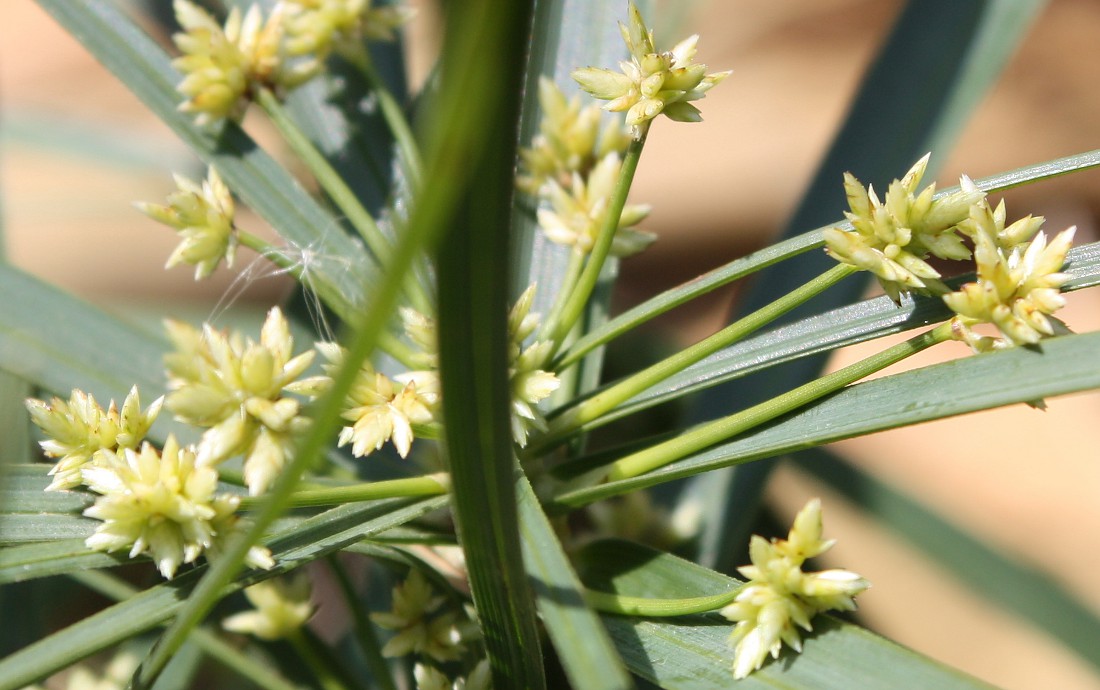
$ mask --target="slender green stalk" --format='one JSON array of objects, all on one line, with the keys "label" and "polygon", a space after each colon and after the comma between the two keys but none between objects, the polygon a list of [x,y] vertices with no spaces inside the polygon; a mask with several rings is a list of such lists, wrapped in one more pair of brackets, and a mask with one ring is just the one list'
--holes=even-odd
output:
[{"label": "slender green stalk", "polygon": [[[311,280],[305,262],[290,257],[282,249],[251,233],[238,230],[237,235],[240,244],[253,250],[276,266],[293,276],[303,287],[316,292],[317,296],[343,320],[346,322],[354,316],[339,307],[345,301],[326,298],[328,291],[321,293],[323,287]],[[388,332],[384,332],[379,339],[379,348],[410,369],[418,368],[415,354],[409,346]]]},{"label": "slender green stalk", "polygon": [[[384,266],[389,262],[393,252],[393,243],[383,233],[375,221],[340,175],[294,122],[276,96],[269,89],[261,89],[255,99],[262,107],[291,148],[309,169],[323,190],[346,217],[368,246],[379,264]],[[410,300],[417,309],[426,314],[432,313],[431,302],[419,282],[409,279],[404,286]]]},{"label": "slender green stalk", "polygon": [[[248,656],[227,643],[209,630],[201,627],[194,630],[190,638],[203,652],[258,686],[270,690],[298,690],[297,686],[291,683],[259,661]],[[138,594],[139,590],[119,578],[101,570],[88,570],[69,573],[69,578],[115,601],[121,601]]]},{"label": "slender green stalk", "polygon": [[556,319],[547,321],[543,331],[554,344],[553,354],[560,348],[570,331],[580,318],[597,283],[601,272],[612,246],[647,136],[649,123],[640,126],[641,130],[639,136],[632,140],[625,154],[617,183],[609,202],[604,223],[589,254],[583,270],[572,290],[560,292],[559,299],[564,302],[559,308],[556,304],[551,313],[557,315]]},{"label": "slender green stalk", "polygon": [[572,293],[575,289],[585,263],[586,253],[575,250],[570,253],[570,259],[558,290],[558,296],[545,318],[541,327],[535,339],[539,341],[550,339],[552,335],[551,331],[561,319],[567,296]]},{"label": "slender green stalk", "polygon": [[[287,500],[287,507],[304,507],[333,505],[401,497],[423,497],[446,494],[449,489],[449,477],[444,473],[411,478],[362,483],[349,486],[300,490],[292,493]],[[265,497],[241,497],[241,507],[245,509],[253,508],[262,504]]]},{"label": "slender green stalk", "polygon": [[702,425],[673,439],[627,456],[612,463],[606,476],[608,481],[627,479],[641,475],[728,439],[812,402],[824,396],[951,337],[950,323],[946,323],[889,348],[879,353],[796,388],[767,401],[719,420]]},{"label": "slender green stalk", "polygon": [[719,350],[736,342],[832,286],[858,269],[845,265],[837,265],[804,285],[693,345],[617,383],[559,415],[551,421],[547,435],[537,443],[533,451],[537,453],[567,437],[584,425],[596,426],[591,423],[627,400]]},{"label": "slender green stalk", "polygon": [[703,613],[715,610],[732,603],[741,590],[740,586],[727,592],[712,595],[679,599],[665,599],[627,596],[585,589],[584,594],[586,603],[597,611],[621,615],[648,617],[670,617]]},{"label": "slender green stalk", "polygon": [[289,632],[286,638],[300,658],[305,662],[312,672],[313,680],[324,690],[348,690],[346,685],[340,679],[334,671],[329,661],[323,658],[315,649],[313,640],[304,633],[302,629],[296,629]]},{"label": "slender green stalk", "polygon": [[381,645],[375,633],[373,625],[365,613],[360,599],[347,572],[337,555],[331,555],[326,560],[338,583],[347,608],[354,622],[354,635],[370,671],[373,681],[383,690],[396,690],[389,667],[381,652]]},{"label": "slender green stalk", "polygon": [[360,70],[378,101],[381,112],[393,136],[398,148],[404,170],[411,187],[415,189],[419,187],[423,167],[419,150],[414,134],[402,108],[375,68],[368,51],[364,49],[344,56]]}]

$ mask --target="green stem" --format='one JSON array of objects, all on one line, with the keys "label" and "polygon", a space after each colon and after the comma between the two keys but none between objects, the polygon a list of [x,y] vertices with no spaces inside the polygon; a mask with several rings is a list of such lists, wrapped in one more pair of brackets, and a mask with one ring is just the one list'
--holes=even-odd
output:
[{"label": "green stem", "polygon": [[[291,148],[309,169],[321,187],[360,235],[381,266],[389,265],[393,250],[392,241],[384,235],[375,221],[340,175],[294,122],[275,95],[269,89],[261,89],[255,99],[262,107]],[[407,295],[417,310],[427,314],[432,313],[431,303],[419,281],[408,279],[404,286]]]},{"label": "green stem", "polygon": [[[302,286],[310,290],[315,290],[319,287],[310,280],[303,262],[289,256],[279,247],[254,234],[238,230],[237,235],[240,244],[253,250],[279,268],[284,270],[297,280]],[[416,355],[408,345],[387,332],[383,332],[379,339],[378,347],[411,370],[420,368],[416,361]],[[326,299],[326,295],[317,290],[317,295],[346,323],[351,316],[335,308],[335,305],[342,304],[340,300]]]},{"label": "green stem", "polygon": [[422,163],[418,145],[410,125],[401,106],[375,68],[368,52],[364,46],[364,50],[347,53],[345,57],[360,70],[378,101],[381,112],[396,142],[407,179],[413,189],[418,188],[422,175]]},{"label": "green stem", "polygon": [[586,429],[595,427],[591,423],[629,399],[708,356],[738,341],[832,286],[858,269],[845,265],[837,265],[793,291],[693,345],[617,383],[559,415],[551,421],[546,437],[540,440],[532,452],[537,453],[558,442],[587,424]]},{"label": "green stem", "polygon": [[381,646],[374,630],[373,625],[365,614],[359,597],[346,570],[336,555],[332,555],[325,559],[336,578],[347,607],[351,614],[355,625],[354,634],[374,681],[384,690],[396,690],[388,665],[381,652]]},{"label": "green stem", "polygon": [[732,603],[741,590],[741,585],[729,591],[714,595],[677,599],[665,599],[625,596],[616,594],[585,589],[584,596],[586,603],[595,610],[605,613],[645,617],[670,617],[703,613],[715,610]]},{"label": "green stem", "polygon": [[556,319],[547,323],[543,331],[554,344],[552,355],[561,347],[566,337],[580,318],[596,285],[611,248],[646,139],[649,123],[640,126],[641,130],[638,137],[632,140],[625,154],[617,183],[609,201],[604,223],[588,256],[583,270],[573,289],[567,292],[563,290],[560,297],[565,301],[560,308],[555,307]]},{"label": "green stem", "polygon": [[347,687],[334,672],[329,662],[320,655],[314,647],[313,641],[305,635],[301,629],[295,629],[288,633],[286,639],[296,651],[299,656],[311,670],[315,681],[324,690],[347,690]]},{"label": "green stem", "polygon": [[951,338],[950,322],[931,330],[889,348],[881,352],[803,385],[765,402],[719,420],[702,425],[675,438],[622,458],[612,463],[606,477],[609,482],[632,478],[649,472],[737,435],[803,406],[927,348]]},{"label": "green stem", "polygon": [[[299,490],[290,494],[286,506],[290,508],[333,505],[401,497],[423,497],[447,494],[450,484],[448,475],[442,473],[411,478],[363,483],[350,486]],[[265,496],[253,497],[241,497],[240,507],[244,509],[252,509],[264,502]]]},{"label": "green stem", "polygon": [[574,249],[570,255],[570,259],[558,290],[558,294],[550,311],[543,320],[543,324],[534,340],[540,341],[547,340],[553,336],[550,332],[561,319],[567,298],[575,289],[585,263],[586,253]]},{"label": "green stem", "polygon": [[[298,686],[291,683],[259,661],[250,657],[227,643],[205,627],[201,627],[193,630],[189,638],[206,654],[250,681],[257,686],[273,690],[298,690]],[[122,601],[138,594],[139,590],[120,579],[101,570],[89,570],[69,573],[67,577],[115,601]]]}]

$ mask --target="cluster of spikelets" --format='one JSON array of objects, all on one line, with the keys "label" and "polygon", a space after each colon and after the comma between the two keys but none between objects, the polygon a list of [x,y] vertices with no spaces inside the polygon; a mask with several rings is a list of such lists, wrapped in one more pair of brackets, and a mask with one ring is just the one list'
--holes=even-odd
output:
[{"label": "cluster of spikelets", "polygon": [[750,542],[751,564],[738,569],[748,581],[738,594],[734,602],[721,610],[721,614],[736,624],[729,642],[735,647],[733,669],[736,678],[741,679],[762,666],[768,655],[777,659],[784,643],[797,651],[801,651],[800,629],[812,631],[811,619],[819,613],[831,610],[855,610],[854,597],[869,587],[869,582],[853,572],[838,569],[807,573],[802,570],[804,562],[827,551],[836,542],[822,539],[822,519],[820,499],[813,499],[797,514],[787,539],[768,540],[754,534]]},{"label": "cluster of spikelets", "polygon": [[205,10],[189,0],[174,0],[175,15],[183,31],[172,37],[182,55],[172,63],[185,77],[177,88],[187,99],[179,106],[182,111],[195,114],[198,124],[214,123],[226,119],[239,119],[260,90],[269,89],[278,96],[301,85],[319,73],[327,56],[334,51],[350,56],[365,56],[363,40],[393,40],[395,29],[410,19],[411,13],[401,7],[372,7],[372,0],[286,0],[276,3],[266,17],[257,3],[243,13],[236,6],[230,11],[223,26]]},{"label": "cluster of spikelets", "polygon": [[[823,231],[827,252],[839,261],[872,272],[895,303],[907,292],[939,296],[956,315],[951,322],[954,336],[970,345],[977,352],[1036,343],[1042,338],[1066,330],[1052,314],[1065,305],[1059,289],[1068,279],[1062,269],[1074,232],[1074,227],[1060,233],[1049,242],[1041,229],[1043,218],[1028,216],[1007,226],[1004,201],[993,210],[982,192],[964,175],[956,192],[936,197],[934,184],[916,192],[928,162],[927,154],[901,179],[892,181],[883,200],[848,173],[843,181],[850,209],[846,214],[853,229],[832,228]],[[977,279],[952,292],[942,281],[940,273],[927,262],[932,257],[951,260],[974,259]],[[993,324],[1001,335],[982,335],[973,329],[979,324]]]}]

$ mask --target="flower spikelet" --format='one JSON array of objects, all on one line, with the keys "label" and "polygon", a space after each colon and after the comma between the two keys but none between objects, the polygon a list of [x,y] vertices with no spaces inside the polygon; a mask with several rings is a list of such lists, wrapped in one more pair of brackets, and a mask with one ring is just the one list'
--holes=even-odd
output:
[{"label": "flower spikelet", "polygon": [[[388,441],[392,441],[402,459],[408,455],[415,436],[414,425],[426,425],[433,421],[433,410],[438,400],[438,381],[434,371],[414,372],[397,381],[376,370],[368,361],[363,361],[345,401],[342,417],[353,424],[343,427],[337,445],[351,444],[354,457],[363,457],[381,448]],[[331,377],[340,368],[346,353],[338,344],[323,342],[315,345],[328,362],[322,366],[328,376],[310,378],[291,388],[296,391],[317,396],[331,385]]]},{"label": "flower spikelet", "polygon": [[703,98],[708,90],[730,75],[729,71],[706,74],[706,65],[693,62],[699,37],[694,35],[677,44],[671,51],[657,52],[654,45],[652,33],[646,26],[636,5],[632,1],[629,5],[629,25],[620,23],[620,30],[631,55],[631,59],[620,63],[621,72],[591,67],[576,69],[572,75],[582,89],[598,99],[610,101],[603,108],[615,112],[626,111],[626,124],[632,128],[635,138],[640,138],[643,126],[662,113],[671,119],[684,122],[701,121],[700,111],[690,102]]},{"label": "flower spikelet", "polygon": [[283,14],[280,6],[265,20],[258,5],[252,5],[243,15],[237,6],[231,10],[223,27],[206,11],[189,0],[175,0],[173,5],[177,20],[184,31],[173,36],[173,40],[183,55],[172,62],[185,77],[176,88],[187,98],[180,106],[181,111],[197,114],[196,123],[203,125],[227,118],[239,120],[253,95],[261,86],[279,91],[298,86],[316,73],[315,65],[288,66],[283,53]]},{"label": "flower spikelet", "polygon": [[553,393],[560,385],[560,381],[554,373],[541,369],[542,363],[547,361],[552,342],[536,342],[524,348],[523,343],[538,328],[539,316],[529,312],[534,300],[535,286],[531,285],[524,291],[511,310],[508,321],[510,376],[512,392],[512,409],[511,416],[513,439],[521,447],[526,445],[528,433],[532,428],[544,432],[547,428],[545,418],[537,404]]},{"label": "flower spikelet", "polygon": [[166,206],[139,202],[136,207],[154,220],[176,229],[183,239],[167,260],[166,269],[181,263],[194,264],[196,281],[209,276],[223,259],[230,268],[234,260],[237,243],[237,235],[234,225],[235,206],[231,194],[214,168],[210,166],[207,179],[200,184],[178,175],[174,176],[178,189],[169,195]]},{"label": "flower spikelet", "polygon": [[378,625],[398,632],[382,649],[383,656],[396,657],[415,652],[441,662],[458,659],[465,649],[457,624],[457,618],[453,611],[435,615],[444,602],[443,597],[435,595],[430,585],[420,572],[413,569],[405,581],[392,589],[392,611],[371,614],[371,619]]},{"label": "flower spikelet", "polygon": [[617,118],[606,122],[601,128],[601,109],[595,105],[581,107],[579,95],[569,99],[550,78],[539,77],[539,101],[543,116],[540,122],[539,132],[534,138],[530,148],[521,149],[519,153],[523,171],[517,179],[517,187],[529,194],[538,196],[544,184],[552,180],[564,189],[573,183],[575,173],[585,180],[597,162],[612,154],[624,154],[629,144],[629,131]]},{"label": "flower spikelet", "polygon": [[[573,247],[577,252],[589,253],[607,218],[608,206],[618,179],[621,163],[617,153],[610,153],[595,166],[586,180],[575,172],[567,189],[554,180],[547,181],[542,191],[551,202],[552,209],[540,208],[537,215],[540,226],[552,242]],[[624,257],[640,252],[656,239],[655,234],[631,229],[648,215],[650,208],[645,205],[629,205],[624,208],[620,217],[618,229],[612,243],[611,252],[614,256]]]},{"label": "flower spikelet", "polygon": [[269,579],[244,589],[244,594],[255,609],[232,615],[223,620],[222,627],[232,632],[251,634],[263,640],[272,641],[289,637],[302,627],[316,610],[310,601],[311,590],[308,574],[301,572],[292,577]]},{"label": "flower spikelet", "polygon": [[[961,286],[959,290],[942,296],[945,302],[956,314],[951,323],[954,338],[967,343],[976,352],[1038,343],[1042,337],[1053,335],[1064,327],[1052,314],[1066,304],[1059,288],[1068,280],[1068,275],[1060,272],[1076,231],[1072,226],[1049,241],[1041,230],[1043,218],[1028,216],[1006,227],[1004,201],[994,210],[984,203],[973,208],[969,218],[959,228],[974,241],[978,280]],[[1002,337],[982,336],[971,328],[980,323],[995,324]]]},{"label": "flower spikelet", "polygon": [[899,180],[895,180],[889,185],[884,200],[880,200],[872,187],[864,188],[857,178],[847,172],[843,179],[850,210],[845,213],[854,228],[850,231],[833,228],[823,231],[828,253],[839,261],[873,272],[890,298],[899,303],[902,293],[914,292],[943,294],[949,290],[940,280],[940,274],[926,261],[931,255],[942,259],[961,260],[970,258],[970,253],[957,233],[957,225],[968,217],[971,207],[983,200],[984,194],[964,175],[960,180],[960,191],[934,200],[935,184],[916,193],[931,154],[926,154]]},{"label": "flower spikelet", "polygon": [[207,428],[198,446],[198,463],[205,466],[215,465],[235,455],[244,454],[244,478],[251,494],[257,495],[265,491],[284,466],[292,449],[294,437],[308,426],[308,420],[302,416],[299,400],[282,395],[311,363],[315,353],[311,350],[293,357],[293,342],[286,319],[277,307],[269,312],[262,329],[259,342],[244,339],[239,333],[227,334],[205,325],[202,331],[181,322],[169,321],[166,326],[175,351],[165,356],[171,390],[165,402],[180,421]]},{"label": "flower spikelet", "polygon": [[415,15],[411,9],[398,5],[377,6],[372,0],[287,0],[286,47],[288,54],[294,56],[312,55],[322,61],[332,50],[344,54],[354,54],[363,50],[363,40],[394,41],[396,36],[395,31],[409,21]]},{"label": "flower spikelet", "polygon": [[104,450],[97,464],[82,469],[83,481],[93,491],[101,495],[92,506],[84,511],[85,515],[105,522],[85,541],[89,548],[111,552],[128,548],[131,558],[147,552],[163,576],[171,580],[181,564],[194,562],[215,540],[216,534],[212,524],[218,513],[214,505],[218,477],[215,469],[198,465],[193,451],[180,446],[171,435],[160,453],[150,444],[144,443],[140,451],[127,448],[117,452]]},{"label": "flower spikelet", "polygon": [[82,483],[81,469],[92,462],[103,452],[137,448],[144,438],[159,412],[163,398],[158,398],[142,413],[138,388],[134,386],[124,402],[120,412],[112,399],[107,410],[102,409],[92,396],[79,390],[73,390],[68,402],[55,397],[48,403],[35,399],[29,399],[25,402],[33,422],[43,430],[48,437],[39,444],[45,454],[59,459],[50,472],[54,479],[45,490],[52,491],[74,488]]},{"label": "flower spikelet", "polygon": [[762,666],[768,655],[778,659],[783,643],[801,652],[801,638],[798,628],[812,631],[811,618],[818,613],[830,610],[851,610],[855,608],[854,597],[869,586],[869,582],[855,573],[843,570],[833,570],[811,573],[801,571],[804,561],[827,551],[835,542],[822,540],[821,500],[813,499],[798,513],[787,540],[774,539],[770,541],[754,535],[749,543],[752,565],[739,568],[739,572],[749,580],[733,603],[723,609],[722,615],[736,623],[729,643],[735,647],[733,672],[739,680]]}]

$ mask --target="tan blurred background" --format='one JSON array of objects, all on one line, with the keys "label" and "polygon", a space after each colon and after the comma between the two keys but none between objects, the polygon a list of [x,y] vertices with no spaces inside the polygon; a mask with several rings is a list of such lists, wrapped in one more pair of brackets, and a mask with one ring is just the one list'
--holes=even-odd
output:
[{"label": "tan blurred background", "polygon": [[[647,228],[661,235],[657,246],[625,265],[621,299],[634,300],[759,246],[782,227],[825,148],[867,63],[902,3],[895,0],[727,0],[692,3],[686,26],[703,34],[699,58],[715,69],[733,68],[735,74],[702,103],[706,123],[688,126],[662,122],[655,127],[642,164],[634,198],[656,207]],[[190,304],[211,312],[219,299],[241,287],[224,268],[210,281],[195,285],[187,268],[160,270],[176,238],[132,209],[132,200],[160,201],[171,189],[170,170],[198,172],[195,161],[168,131],[29,0],[3,0],[0,5],[0,203],[13,263],[102,305]],[[902,487],[995,545],[1044,570],[1100,614],[1100,423],[1100,395],[1052,400],[1046,413],[1024,408],[977,415],[840,444],[840,449],[877,475]],[[910,550],[863,522],[839,500],[826,495],[827,531],[841,540],[832,560],[869,576],[875,585],[860,601],[865,620],[888,636],[1005,688],[1100,688],[1100,674],[1041,634],[991,607]],[[944,168],[940,186],[950,185],[962,171],[976,177],[1100,147],[1100,1],[1051,0],[1003,77],[982,104]],[[1010,197],[1009,214],[1044,214],[1052,231],[1076,223],[1079,242],[1095,240],[1100,197],[1100,174],[1090,173],[1034,185]],[[694,340],[718,326],[733,294],[727,292],[665,322],[681,340]],[[773,499],[788,515],[819,490],[789,470],[773,484]],[[1063,317],[1077,331],[1100,328],[1100,294],[1073,294]],[[289,288],[276,278],[249,281],[243,299],[269,304]],[[963,346],[947,343],[909,366],[967,354]],[[836,357],[835,367],[860,355],[849,351]],[[262,232],[263,222],[246,217],[244,226]],[[418,29],[411,42],[415,47],[430,30]],[[844,203],[838,180],[837,217]]]}]

